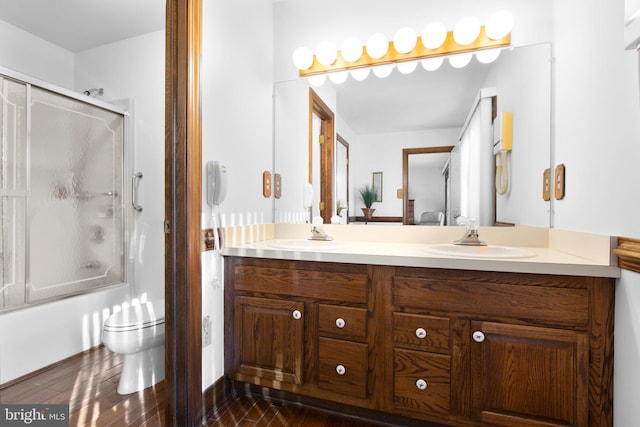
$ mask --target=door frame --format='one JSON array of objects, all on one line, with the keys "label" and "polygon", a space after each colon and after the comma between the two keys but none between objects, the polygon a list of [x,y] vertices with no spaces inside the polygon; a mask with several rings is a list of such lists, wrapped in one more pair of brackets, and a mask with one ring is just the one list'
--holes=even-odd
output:
[{"label": "door frame", "polygon": [[320,214],[325,224],[330,224],[333,213],[333,176],[334,154],[334,141],[335,117],[334,113],[311,87],[309,90],[309,179],[309,183],[312,183],[313,163],[313,144],[318,142],[313,140],[312,123],[314,112],[321,120],[321,137],[323,137],[323,141],[320,146],[320,189],[319,200]]},{"label": "door frame", "polygon": [[413,154],[445,153],[453,151],[454,146],[440,146],[438,147],[405,148],[402,150],[403,156],[402,165],[403,211],[402,222],[405,226],[409,224],[407,216],[408,206],[409,176],[409,156]]},{"label": "door frame", "polygon": [[165,426],[191,426],[200,425],[204,415],[201,380],[202,362],[201,306],[202,302],[200,238],[202,199],[202,158],[199,71],[199,61],[201,49],[202,0],[166,0],[165,130],[165,314],[165,373],[166,389]]}]

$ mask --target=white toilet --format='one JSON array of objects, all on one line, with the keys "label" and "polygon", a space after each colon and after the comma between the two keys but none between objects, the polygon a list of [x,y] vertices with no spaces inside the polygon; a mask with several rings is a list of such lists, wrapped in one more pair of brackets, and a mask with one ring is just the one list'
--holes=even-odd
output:
[{"label": "white toilet", "polygon": [[164,365],[165,316],[164,299],[133,306],[115,313],[105,320],[101,339],[105,346],[115,353],[123,354],[123,365],[119,383],[117,389],[117,393],[123,395],[136,392],[162,381],[165,373]]}]

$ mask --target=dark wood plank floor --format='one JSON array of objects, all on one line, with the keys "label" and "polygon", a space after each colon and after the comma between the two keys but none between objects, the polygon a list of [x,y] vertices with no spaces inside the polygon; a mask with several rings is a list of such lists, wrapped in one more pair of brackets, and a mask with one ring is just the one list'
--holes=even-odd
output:
[{"label": "dark wood plank floor", "polygon": [[[116,393],[122,362],[121,356],[114,354],[104,347],[99,347],[68,359],[15,382],[0,387],[0,403],[37,404],[69,404],[70,426],[131,426],[160,427],[164,425],[165,382],[130,395],[121,396]],[[207,421],[207,426],[214,427],[251,426],[358,427],[372,427],[378,425],[361,422],[350,418],[328,413],[291,403],[272,401],[250,396],[243,396],[226,401]]]}]

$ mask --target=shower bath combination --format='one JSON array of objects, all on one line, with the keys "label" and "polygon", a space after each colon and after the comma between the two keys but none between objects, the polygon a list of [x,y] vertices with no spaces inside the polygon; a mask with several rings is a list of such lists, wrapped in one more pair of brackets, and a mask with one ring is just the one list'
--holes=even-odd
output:
[{"label": "shower bath combination", "polygon": [[[0,311],[7,310],[86,292],[97,288],[126,282],[126,247],[125,240],[127,223],[125,201],[129,197],[124,182],[125,112],[118,107],[98,106],[82,95],[0,67],[0,129],[6,137],[0,141],[2,157],[0,165]],[[103,88],[93,88],[83,92],[93,99],[104,94]]]}]

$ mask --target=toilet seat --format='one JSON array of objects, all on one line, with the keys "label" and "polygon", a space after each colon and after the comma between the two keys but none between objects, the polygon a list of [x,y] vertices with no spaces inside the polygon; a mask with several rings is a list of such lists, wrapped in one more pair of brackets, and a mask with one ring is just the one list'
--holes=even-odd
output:
[{"label": "toilet seat", "polygon": [[104,323],[104,332],[125,332],[150,328],[154,327],[163,326],[165,321],[164,301],[148,302],[138,305],[129,307],[110,316]]}]

